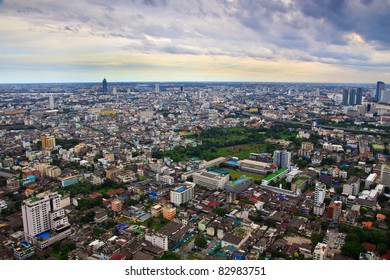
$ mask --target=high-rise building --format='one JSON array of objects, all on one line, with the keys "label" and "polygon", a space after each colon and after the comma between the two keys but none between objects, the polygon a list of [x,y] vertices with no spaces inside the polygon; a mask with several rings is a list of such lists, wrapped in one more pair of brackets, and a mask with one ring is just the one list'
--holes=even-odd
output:
[{"label": "high-rise building", "polygon": [[54,107],[54,96],[53,95],[49,95],[49,107],[50,109],[54,109],[55,105]]},{"label": "high-rise building", "polygon": [[379,101],[383,103],[390,103],[390,90],[388,89],[386,90],[382,90],[381,97]]},{"label": "high-rise building", "polygon": [[180,86],[180,91],[183,92],[184,92],[184,86],[182,86],[184,85]]},{"label": "high-rise building", "polygon": [[36,196],[23,201],[22,208],[21,206],[24,231],[24,236],[26,241],[37,246],[40,250],[52,244],[67,237],[71,232],[70,225],[64,209],[61,206],[61,197],[57,193],[45,192],[46,193],[41,193]]},{"label": "high-rise building", "polygon": [[342,105],[344,106],[348,106],[361,105],[362,103],[362,96],[363,98],[362,88],[357,88],[359,89],[344,89],[344,91],[342,97]]},{"label": "high-rise building", "polygon": [[321,182],[317,182],[315,186],[314,204],[320,204],[324,202],[326,191],[326,187],[325,185],[320,183]]},{"label": "high-rise building", "polygon": [[41,145],[42,149],[44,149],[50,147],[55,147],[56,145],[55,137],[51,135],[42,134],[41,137]]},{"label": "high-rise building", "polygon": [[381,81],[378,81],[376,86],[376,90],[375,101],[380,101],[382,96],[382,91],[385,90],[385,83]]},{"label": "high-rise building", "polygon": [[283,168],[287,168],[291,161],[291,152],[286,151],[286,150],[281,151],[279,150],[275,150],[273,154],[273,162],[278,165],[278,166]]},{"label": "high-rise building", "polygon": [[103,92],[107,92],[108,91],[107,80],[104,78],[102,82],[102,90]]},{"label": "high-rise building", "polygon": [[174,205],[178,206],[183,203],[185,203],[193,199],[194,197],[194,191],[195,183],[187,182],[186,183],[179,186],[175,188],[170,191],[170,197],[171,203],[176,204]]},{"label": "high-rise building", "polygon": [[155,93],[159,93],[160,91],[160,89],[159,84],[155,84]]}]

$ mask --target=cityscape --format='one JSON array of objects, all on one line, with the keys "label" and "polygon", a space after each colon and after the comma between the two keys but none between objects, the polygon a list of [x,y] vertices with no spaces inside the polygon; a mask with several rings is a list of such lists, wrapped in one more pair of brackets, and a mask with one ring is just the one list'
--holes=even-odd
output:
[{"label": "cityscape", "polygon": [[224,83],[111,83],[105,79],[101,83],[69,84],[13,84],[1,86],[1,189],[1,255],[3,259],[213,259],[389,259],[389,228],[390,168],[389,159],[390,92],[383,82],[359,86],[330,84]]},{"label": "cityscape", "polygon": [[[339,1],[281,0],[252,1],[246,0],[205,1],[152,0],[116,1],[85,0],[68,3],[57,1],[0,1],[0,140],[0,260],[351,260],[390,260],[390,152],[389,25],[390,3],[384,0]],[[258,273],[265,275],[265,268],[256,267]]]}]

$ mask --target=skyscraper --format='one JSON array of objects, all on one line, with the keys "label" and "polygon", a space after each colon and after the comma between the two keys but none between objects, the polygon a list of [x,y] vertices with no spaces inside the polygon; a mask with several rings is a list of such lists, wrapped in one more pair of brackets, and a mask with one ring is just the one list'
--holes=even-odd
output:
[{"label": "skyscraper", "polygon": [[41,249],[47,247],[55,242],[63,239],[71,233],[70,225],[64,209],[61,206],[61,198],[57,193],[45,192],[46,193],[41,193],[34,197],[24,200],[21,207],[25,240],[30,243],[35,244]]},{"label": "skyscraper", "polygon": [[159,84],[155,84],[155,93],[159,93],[160,91],[160,89]]},{"label": "skyscraper", "polygon": [[276,150],[275,152],[274,150],[273,157],[274,163],[283,168],[287,168],[291,161],[291,152],[285,151],[287,150],[279,151],[281,150]]},{"label": "skyscraper", "polygon": [[356,89],[344,89],[342,99],[342,105],[344,106],[348,106],[361,105],[362,103],[362,96],[363,98],[362,88],[358,88]]},{"label": "skyscraper", "polygon": [[54,109],[54,97],[55,96],[51,95],[49,97],[49,107],[51,110]]},{"label": "skyscraper", "polygon": [[107,80],[104,78],[102,82],[102,88],[103,92],[107,92],[108,90],[107,84]]},{"label": "skyscraper", "polygon": [[382,94],[382,90],[385,90],[385,83],[381,81],[378,81],[377,83],[376,90],[375,101],[380,101]]},{"label": "skyscraper", "polygon": [[325,185],[320,183],[321,182],[317,182],[315,186],[314,204],[317,205],[323,203],[325,198],[326,191],[326,187]]}]

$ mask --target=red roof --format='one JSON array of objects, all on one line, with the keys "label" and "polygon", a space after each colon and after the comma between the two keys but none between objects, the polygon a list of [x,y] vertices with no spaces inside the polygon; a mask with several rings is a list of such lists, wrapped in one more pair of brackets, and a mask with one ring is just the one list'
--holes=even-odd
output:
[{"label": "red roof", "polygon": [[212,207],[215,207],[219,205],[220,204],[216,201],[211,201],[208,205]]},{"label": "red roof", "polygon": [[363,242],[365,243],[362,243],[362,246],[368,251],[372,251],[372,252],[376,251],[376,245],[372,243],[367,242]]},{"label": "red roof", "polygon": [[386,254],[385,254],[380,257],[384,260],[390,260],[390,250],[388,250]]},{"label": "red roof", "polygon": [[103,195],[97,192],[95,192],[91,194],[90,193],[89,197],[95,199],[102,196]]},{"label": "red roof", "polygon": [[249,198],[249,202],[250,201],[255,203],[258,202],[258,198],[255,196],[251,196],[253,197]]},{"label": "red roof", "polygon": [[116,254],[112,256],[109,260],[125,260],[126,258],[124,255],[120,254]]},{"label": "red roof", "polygon": [[106,193],[109,195],[112,196],[119,193],[123,192],[123,189],[121,188],[119,188],[114,190]]}]

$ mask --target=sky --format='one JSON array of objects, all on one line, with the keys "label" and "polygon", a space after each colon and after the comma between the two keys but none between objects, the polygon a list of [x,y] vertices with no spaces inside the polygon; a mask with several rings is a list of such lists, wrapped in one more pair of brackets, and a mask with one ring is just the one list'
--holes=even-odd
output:
[{"label": "sky", "polygon": [[379,80],[390,83],[390,0],[186,0],[69,0],[65,1],[31,0],[0,0],[0,83],[49,82],[88,82],[101,81],[104,77],[109,81],[244,81],[267,82],[323,82],[374,83]]}]

